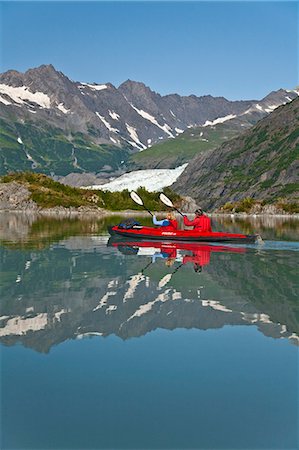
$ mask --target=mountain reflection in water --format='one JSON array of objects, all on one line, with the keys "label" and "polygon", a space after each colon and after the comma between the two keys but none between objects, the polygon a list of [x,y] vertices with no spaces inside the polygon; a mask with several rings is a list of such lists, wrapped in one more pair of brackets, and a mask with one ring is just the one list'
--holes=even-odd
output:
[{"label": "mountain reflection in water", "polygon": [[[166,266],[172,266],[175,261],[177,260],[181,262],[180,266],[176,268],[176,272],[183,264],[192,263],[195,272],[202,272],[202,267],[209,264],[212,252],[239,253],[243,253],[247,250],[243,247],[234,247],[226,245],[214,245],[206,243],[183,242],[157,241],[130,241],[127,239],[122,240],[109,238],[108,245],[109,246],[117,247],[120,252],[128,255],[132,254],[141,255],[150,255],[153,263],[158,258],[164,258]],[[186,251],[189,253],[181,255],[181,251]]]},{"label": "mountain reflection in water", "polygon": [[[123,339],[141,336],[159,328],[171,330],[178,328],[216,329],[228,325],[255,325],[264,335],[274,338],[286,338],[296,344],[298,340],[298,302],[297,267],[298,243],[293,243],[289,250],[282,250],[278,241],[273,250],[270,245],[250,247],[179,243],[110,241],[106,235],[92,235],[90,231],[61,235],[53,243],[37,226],[40,236],[35,242],[44,242],[41,247],[23,239],[23,232],[20,239],[6,239],[1,249],[2,273],[1,284],[2,297],[0,307],[0,341],[6,345],[13,345],[19,342],[40,352],[48,352],[52,347],[68,339],[75,339],[95,335],[107,336],[113,334]],[[93,223],[93,228],[98,234],[98,227]]]}]

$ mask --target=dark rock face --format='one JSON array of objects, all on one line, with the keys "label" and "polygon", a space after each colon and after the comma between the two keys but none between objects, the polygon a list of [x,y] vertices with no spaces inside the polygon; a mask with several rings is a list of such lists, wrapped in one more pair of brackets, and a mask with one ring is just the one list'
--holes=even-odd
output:
[{"label": "dark rock face", "polygon": [[196,157],[172,187],[179,193],[189,195],[206,208],[216,208],[230,201],[236,201],[246,197],[261,199],[274,200],[280,197],[291,199],[297,199],[299,189],[298,180],[299,156],[299,97],[290,103],[283,105],[240,136],[224,144],[218,148]]},{"label": "dark rock face", "polygon": [[4,211],[17,210],[35,211],[38,209],[36,204],[30,199],[30,193],[28,189],[24,186],[15,182],[9,183],[0,183],[0,210]]}]

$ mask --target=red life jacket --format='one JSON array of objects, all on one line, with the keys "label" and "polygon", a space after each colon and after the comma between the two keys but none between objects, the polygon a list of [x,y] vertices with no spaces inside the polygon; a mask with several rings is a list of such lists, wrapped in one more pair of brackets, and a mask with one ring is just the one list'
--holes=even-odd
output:
[{"label": "red life jacket", "polygon": [[169,221],[169,225],[161,227],[162,231],[174,231],[178,229],[178,225],[177,220],[167,219]]},{"label": "red life jacket", "polygon": [[184,217],[184,224],[187,226],[193,226],[193,229],[198,231],[205,232],[210,232],[212,231],[211,226],[211,221],[209,217],[205,215],[201,215],[200,217],[195,217],[195,219],[191,221],[185,216]]},{"label": "red life jacket", "polygon": [[202,220],[202,231],[209,232],[213,231],[212,230],[211,227],[211,220],[208,216],[204,215],[203,214],[201,218]]}]

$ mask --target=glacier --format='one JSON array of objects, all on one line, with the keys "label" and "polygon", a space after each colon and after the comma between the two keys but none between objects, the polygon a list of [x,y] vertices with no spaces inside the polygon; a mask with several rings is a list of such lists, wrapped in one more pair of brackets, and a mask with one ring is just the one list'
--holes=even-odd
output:
[{"label": "glacier", "polygon": [[126,189],[131,190],[136,190],[140,187],[144,187],[151,192],[155,192],[161,190],[165,187],[172,185],[183,172],[188,164],[186,163],[174,169],[153,169],[134,171],[126,173],[115,179],[107,183],[100,185],[93,185],[83,188],[88,189],[101,190],[105,191],[116,192]]}]

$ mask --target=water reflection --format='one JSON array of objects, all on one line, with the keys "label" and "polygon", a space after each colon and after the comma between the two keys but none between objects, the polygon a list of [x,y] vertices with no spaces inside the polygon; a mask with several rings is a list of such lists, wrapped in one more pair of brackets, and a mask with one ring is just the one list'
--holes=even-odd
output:
[{"label": "water reflection", "polygon": [[[30,449],[56,449],[209,448],[220,449],[295,448],[297,443],[297,350],[292,344],[298,342],[299,328],[297,263],[299,247],[292,226],[282,225],[267,229],[268,241],[262,246],[232,246],[179,243],[108,241],[106,226],[121,221],[116,217],[84,220],[23,217],[13,215],[0,218],[2,244],[0,248],[1,276],[0,322],[2,401],[3,415],[1,448]],[[245,231],[242,224],[216,221],[213,226],[218,229]],[[278,238],[282,228],[288,241]]]},{"label": "water reflection", "polygon": [[[86,236],[90,235],[107,234],[107,226],[120,223],[123,219],[124,215],[115,215],[101,217],[89,216],[80,217],[48,216],[40,216],[35,214],[17,213],[0,213],[0,242],[13,248],[44,248],[55,242],[67,237],[82,235]],[[264,216],[266,217],[238,217],[214,216],[212,219],[212,226],[214,231],[224,231],[248,234],[260,234],[264,240],[270,239],[299,241],[299,222],[298,218]],[[146,215],[138,216],[139,212],[136,212],[135,218],[144,225],[148,226],[152,224],[151,216]],[[183,228],[181,217],[178,215],[179,227]]]},{"label": "water reflection", "polygon": [[[81,227],[79,235],[61,236],[56,243],[49,243],[40,247],[36,245],[27,248],[23,240],[21,247],[5,245],[1,248],[2,274],[1,280],[0,329],[0,341],[6,345],[13,345],[19,342],[40,352],[48,352],[52,347],[68,339],[75,339],[95,335],[107,336],[113,334],[123,339],[141,336],[159,328],[170,330],[178,328],[216,329],[228,325],[254,325],[265,335],[274,338],[286,338],[296,344],[299,335],[298,316],[297,253],[298,245],[290,250],[255,248],[180,243],[146,242],[113,242],[104,235],[83,236]],[[39,229],[39,237],[34,243],[45,242]]]},{"label": "water reflection", "polygon": [[158,258],[162,258],[165,262],[166,266],[170,267],[174,265],[175,261],[179,261],[182,263],[175,269],[174,274],[181,266],[191,263],[195,272],[201,272],[203,267],[210,264],[211,254],[212,252],[223,253],[237,253],[241,254],[246,252],[246,248],[242,247],[234,247],[227,245],[216,245],[205,243],[194,243],[162,241],[130,241],[127,239],[122,240],[110,238],[107,245],[118,248],[118,249],[122,254],[131,255],[151,256],[151,262],[155,262]]},{"label": "water reflection", "polygon": [[220,229],[224,231],[237,232],[241,232],[245,234],[260,234],[264,240],[270,239],[289,240],[298,240],[299,236],[299,222],[298,217],[280,216],[258,216],[242,217],[233,215],[231,216],[215,216],[212,221],[217,230]]}]

